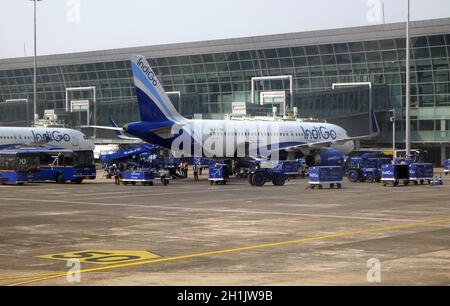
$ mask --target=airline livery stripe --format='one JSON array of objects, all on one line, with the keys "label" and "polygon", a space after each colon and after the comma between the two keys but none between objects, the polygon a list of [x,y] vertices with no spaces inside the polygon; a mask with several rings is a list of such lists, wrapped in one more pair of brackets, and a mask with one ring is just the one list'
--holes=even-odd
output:
[{"label": "airline livery stripe", "polygon": [[169,110],[159,95],[154,87],[143,73],[135,63],[132,63],[134,75],[137,79],[145,85],[147,89],[149,89],[152,94],[156,99],[158,101],[156,101],[159,105],[160,110],[162,106],[164,110],[164,112],[171,120],[176,121],[173,119],[175,119],[173,115]]}]

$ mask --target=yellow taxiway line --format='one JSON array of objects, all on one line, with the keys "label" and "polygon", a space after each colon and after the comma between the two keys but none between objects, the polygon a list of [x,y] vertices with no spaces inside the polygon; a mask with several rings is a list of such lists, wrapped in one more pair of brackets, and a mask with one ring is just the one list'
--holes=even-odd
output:
[{"label": "yellow taxiway line", "polygon": [[[109,270],[113,269],[152,264],[168,262],[187,259],[232,253],[283,246],[295,244],[301,244],[309,242],[335,238],[340,238],[375,233],[380,233],[389,231],[400,230],[424,226],[448,223],[450,222],[450,218],[445,218],[441,219],[429,220],[406,224],[358,230],[349,231],[297,239],[277,242],[253,245],[248,246],[211,251],[190,254],[163,258],[146,260],[120,264],[84,269],[80,270],[79,273],[84,273]],[[47,280],[66,276],[67,272],[57,272],[53,274],[43,274],[35,278],[6,285],[8,286],[13,286],[24,285]]]}]

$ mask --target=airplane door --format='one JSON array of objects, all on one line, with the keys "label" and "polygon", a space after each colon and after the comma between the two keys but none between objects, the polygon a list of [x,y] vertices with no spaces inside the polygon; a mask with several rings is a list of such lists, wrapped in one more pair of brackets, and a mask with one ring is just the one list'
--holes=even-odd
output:
[{"label": "airplane door", "polygon": [[79,139],[76,135],[72,137],[72,145],[74,148],[78,148],[80,144],[80,140]]}]

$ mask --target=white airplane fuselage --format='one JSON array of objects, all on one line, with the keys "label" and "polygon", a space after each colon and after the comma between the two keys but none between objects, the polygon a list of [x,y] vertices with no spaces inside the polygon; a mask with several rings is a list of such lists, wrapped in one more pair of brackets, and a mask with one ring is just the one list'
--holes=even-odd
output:
[{"label": "white airplane fuselage", "polygon": [[[184,140],[183,147],[201,144],[207,157],[214,155],[218,157],[232,157],[238,147],[247,144],[258,150],[277,151],[285,149],[289,151],[299,151],[307,155],[315,148],[307,145],[319,142],[330,142],[329,148],[338,150],[345,154],[349,153],[355,148],[352,140],[336,143],[340,139],[348,139],[347,132],[341,127],[333,124],[316,122],[278,121],[250,121],[186,119],[176,123],[176,127],[166,134],[160,133],[144,132],[140,133],[139,123],[136,124],[136,131],[133,123],[127,126],[127,132],[151,142],[173,150],[181,152],[179,144]],[[208,152],[207,148],[213,148],[212,152]]]},{"label": "white airplane fuselage", "polygon": [[46,144],[58,148],[85,151],[90,151],[94,150],[94,143],[81,132],[76,130],[64,128],[52,128],[38,127],[34,128],[28,127],[0,127],[0,148],[5,148],[17,145]]}]

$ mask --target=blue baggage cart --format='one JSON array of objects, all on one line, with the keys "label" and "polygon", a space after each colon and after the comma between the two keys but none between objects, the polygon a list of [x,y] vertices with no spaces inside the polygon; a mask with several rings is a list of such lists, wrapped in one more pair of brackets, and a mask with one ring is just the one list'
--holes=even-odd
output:
[{"label": "blue baggage cart", "polygon": [[444,170],[443,170],[445,175],[449,175],[448,174],[450,171],[450,159],[447,159],[444,164]]},{"label": "blue baggage cart", "polygon": [[228,165],[223,163],[215,162],[211,162],[209,166],[209,177],[208,179],[210,183],[210,185],[216,184],[220,184],[224,185],[226,184],[228,179],[229,179],[228,172],[228,168],[227,170]]},{"label": "blue baggage cart", "polygon": [[401,181],[406,187],[409,183],[409,165],[407,164],[386,164],[382,166],[382,168],[381,181],[384,187],[385,186],[390,185],[394,186],[398,186]]},{"label": "blue baggage cart", "polygon": [[420,183],[421,185],[426,181],[429,185],[433,179],[433,165],[430,163],[411,163],[409,166],[409,180],[415,183],[416,185]]},{"label": "blue baggage cart", "polygon": [[324,185],[328,184],[331,189],[332,189],[336,186],[339,190],[342,186],[343,176],[343,166],[315,166],[309,168],[309,184],[312,189],[318,186],[318,189],[322,189]]},{"label": "blue baggage cart", "polygon": [[126,171],[122,172],[122,176],[121,181],[123,185],[129,185],[127,184],[136,185],[136,183],[140,183],[143,185],[147,185],[151,186],[153,185],[153,181],[155,177],[153,172],[145,170],[128,170],[130,171]]}]

